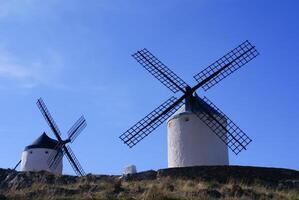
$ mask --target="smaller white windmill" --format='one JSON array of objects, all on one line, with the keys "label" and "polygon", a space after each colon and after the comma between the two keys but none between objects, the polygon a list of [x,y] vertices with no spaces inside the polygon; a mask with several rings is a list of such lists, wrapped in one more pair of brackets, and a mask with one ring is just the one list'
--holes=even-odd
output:
[{"label": "smaller white windmill", "polygon": [[21,161],[16,165],[15,170],[20,163],[21,167],[21,171],[47,171],[58,174],[62,174],[63,164],[63,155],[65,155],[75,172],[79,176],[84,176],[85,173],[78,160],[71,149],[67,144],[68,143],[73,142],[86,126],[86,121],[82,115],[77,122],[72,126],[68,132],[68,137],[66,140],[62,140],[61,133],[49,112],[45,104],[41,98],[37,100],[37,105],[57,139],[57,140],[49,138],[45,132],[30,145],[26,146],[24,152],[23,150]]},{"label": "smaller white windmill", "polygon": [[58,160],[58,157],[56,161],[57,164],[55,168],[54,167],[50,168],[50,166],[48,162],[50,155],[57,154],[62,149],[56,149],[56,145],[57,146],[59,142],[56,140],[52,139],[44,132],[41,136],[36,139],[31,145],[26,146],[23,152],[22,151],[21,164],[21,171],[39,171],[43,170],[58,174],[62,174],[62,170],[63,166],[62,158],[61,156]]}]

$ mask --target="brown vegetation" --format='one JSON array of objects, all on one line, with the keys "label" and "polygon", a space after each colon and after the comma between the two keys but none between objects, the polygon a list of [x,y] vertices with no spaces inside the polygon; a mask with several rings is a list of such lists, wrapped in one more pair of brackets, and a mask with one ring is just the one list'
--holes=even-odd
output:
[{"label": "brown vegetation", "polygon": [[44,172],[35,173],[31,172],[17,172],[10,170],[0,170],[0,200],[5,199],[78,199],[131,200],[135,199],[146,200],[195,200],[202,199],[206,200],[219,199],[235,200],[264,199],[299,199],[299,172],[294,170],[230,166],[230,167],[219,166],[217,167],[195,167],[175,169],[167,169],[155,171],[148,171],[125,177],[113,176],[88,175],[84,177],[66,176],[58,176]]}]

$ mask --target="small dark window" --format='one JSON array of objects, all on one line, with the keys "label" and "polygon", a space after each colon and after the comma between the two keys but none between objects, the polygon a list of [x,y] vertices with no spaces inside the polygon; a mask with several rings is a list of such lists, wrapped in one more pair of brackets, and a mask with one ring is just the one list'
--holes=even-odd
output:
[{"label": "small dark window", "polygon": [[50,152],[46,151],[45,150],[45,154],[48,154]]},{"label": "small dark window", "polygon": [[32,154],[34,152],[31,151],[28,153]]},{"label": "small dark window", "polygon": [[185,121],[189,121],[189,118],[187,117],[186,116]]}]

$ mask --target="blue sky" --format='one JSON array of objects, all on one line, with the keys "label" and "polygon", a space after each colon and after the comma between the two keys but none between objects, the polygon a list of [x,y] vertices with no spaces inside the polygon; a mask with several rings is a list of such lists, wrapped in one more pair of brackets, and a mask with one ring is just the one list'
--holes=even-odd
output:
[{"label": "blue sky", "polygon": [[[196,81],[191,77],[248,38],[257,48],[261,55],[207,92],[197,91],[201,95],[205,95],[223,111],[253,139],[247,150],[236,156],[230,152],[230,164],[290,168],[299,170],[299,133],[298,86],[299,12],[299,5],[297,1],[220,0],[178,1],[180,0],[150,1],[93,0],[83,1],[0,0],[0,137],[0,167],[5,168],[13,167],[20,158],[22,150],[44,131],[53,136],[35,103],[38,98],[42,97],[64,135],[82,113],[87,120],[88,126],[71,146],[86,172],[101,174],[120,174],[124,165],[135,164],[139,170],[167,168],[166,124],[164,124],[131,150],[119,141],[118,136],[173,94],[145,71],[130,55],[137,50],[146,47],[189,84],[193,85]],[[64,173],[74,174],[66,161]]]}]

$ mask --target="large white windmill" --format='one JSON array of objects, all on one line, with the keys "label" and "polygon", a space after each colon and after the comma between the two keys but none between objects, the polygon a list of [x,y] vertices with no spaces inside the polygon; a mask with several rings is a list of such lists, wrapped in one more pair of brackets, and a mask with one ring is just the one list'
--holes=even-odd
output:
[{"label": "large white windmill", "polygon": [[247,40],[240,45],[212,64],[194,77],[198,82],[194,87],[191,87],[160,61],[146,49],[140,50],[133,54],[133,57],[150,73],[174,93],[180,91],[184,94],[180,98],[172,97],[157,108],[120,136],[120,139],[131,148],[148,135],[160,125],[168,119],[167,127],[168,131],[168,167],[181,167],[201,165],[229,165],[228,152],[228,147],[236,154],[245,149],[252,140],[233,122],[209,100],[205,97],[201,99],[196,93],[197,89],[202,88],[206,91],[210,88],[254,58],[258,55],[257,50]]},{"label": "large white windmill", "polygon": [[58,174],[62,174],[63,166],[63,155],[65,155],[77,175],[81,176],[86,175],[78,160],[68,144],[73,142],[86,126],[86,121],[82,115],[73,126],[69,129],[68,133],[68,137],[65,141],[61,137],[61,133],[42,99],[41,98],[37,100],[37,105],[55,136],[57,140],[48,137],[45,132],[30,145],[26,146],[22,154],[20,162],[16,165],[15,170],[20,163],[21,167],[21,171],[47,171]]}]

